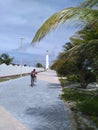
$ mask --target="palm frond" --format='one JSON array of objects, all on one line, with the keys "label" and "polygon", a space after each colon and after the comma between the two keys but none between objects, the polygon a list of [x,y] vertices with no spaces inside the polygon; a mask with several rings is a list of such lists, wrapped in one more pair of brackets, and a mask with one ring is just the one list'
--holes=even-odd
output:
[{"label": "palm frond", "polygon": [[64,22],[64,18],[65,16],[67,20],[68,18],[72,17],[73,14],[71,12],[70,15],[67,15],[69,11],[70,13],[73,9],[74,8],[69,8],[65,10],[63,10],[54,14],[48,19],[44,22],[44,23],[39,29],[35,35],[33,40],[31,41],[33,42],[40,41],[46,34],[50,32],[50,30],[55,29],[59,24]]},{"label": "palm frond", "polygon": [[72,57],[76,56],[80,53],[84,53],[85,52],[88,57],[92,57],[90,56],[94,57],[98,56],[98,40],[92,40],[87,43],[78,45],[77,45],[70,49],[66,51],[64,52],[66,53],[62,53],[62,58],[65,58],[67,60],[71,59]]},{"label": "palm frond", "polygon": [[39,41],[47,35],[47,33],[51,32],[50,31],[55,29],[56,28],[61,24],[66,22],[66,21],[70,19],[72,20],[72,19],[76,20],[76,21],[80,19],[80,20],[84,21],[82,20],[87,21],[92,21],[95,19],[93,18],[98,19],[98,11],[96,10],[94,10],[86,8],[82,8],[76,7],[78,8],[68,8],[54,14],[48,19],[44,22],[44,23],[39,29],[36,33],[32,41],[32,43]]},{"label": "palm frond", "polygon": [[94,6],[98,6],[98,0],[86,0],[80,4],[80,7],[86,8],[84,7],[88,8],[86,7],[91,8]]}]

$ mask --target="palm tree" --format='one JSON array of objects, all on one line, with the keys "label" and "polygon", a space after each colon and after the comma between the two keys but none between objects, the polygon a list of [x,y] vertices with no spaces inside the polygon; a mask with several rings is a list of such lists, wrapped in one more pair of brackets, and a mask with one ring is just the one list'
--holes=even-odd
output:
[{"label": "palm tree", "polygon": [[[86,65],[85,68],[83,68],[85,64],[85,63],[90,63],[93,68],[93,61],[95,61],[96,60],[92,57],[95,56],[97,57],[97,53],[94,53],[95,51],[98,52],[97,49],[96,51],[98,45],[98,41],[96,40],[95,39],[96,35],[94,32],[95,37],[90,36],[91,30],[86,33],[84,28],[80,33],[80,35],[78,31],[78,33],[80,37],[79,38],[71,37],[71,39],[70,39],[72,43],[73,47],[69,48],[65,52],[60,54],[59,56],[59,60],[55,62],[54,67],[57,69],[61,67],[61,68],[67,65],[66,64],[66,63],[69,64],[67,67],[69,67],[70,64],[71,62],[73,66],[73,67],[71,66],[68,72],[68,73],[72,71],[72,72],[74,71],[75,73],[79,72],[82,80],[81,81],[81,86],[82,86],[86,87],[85,82],[85,81],[83,82],[85,73],[81,73],[86,70]],[[98,0],[85,0],[85,1],[81,3],[78,7],[73,7],[62,10],[54,14],[48,19],[45,22],[39,29],[36,33],[32,41],[32,43],[39,41],[47,35],[50,31],[55,29],[56,28],[61,24],[65,23],[68,20],[78,21],[78,25],[80,20],[84,23],[86,27],[88,27],[87,25],[93,26],[94,27],[96,22],[98,21],[98,9],[97,11],[98,4]],[[89,52],[90,52],[90,54],[86,53]],[[86,62],[86,58],[88,61]],[[76,65],[73,64],[77,64],[77,68]],[[98,31],[94,31],[97,32],[98,32]],[[92,40],[93,37],[93,42]],[[75,68],[73,69],[74,66]],[[65,71],[64,73],[66,73]],[[81,23],[80,24],[81,26]],[[98,38],[98,35],[97,36]],[[64,60],[61,60],[62,59]],[[64,71],[64,68],[63,69]]]},{"label": "palm tree", "polygon": [[85,1],[81,3],[78,7],[73,7],[65,9],[62,10],[54,14],[48,19],[45,22],[38,30],[35,35],[32,41],[32,43],[39,41],[43,38],[52,30],[56,28],[61,24],[65,23],[66,21],[70,19],[72,20],[76,20],[78,23],[79,21],[80,20],[86,24],[87,25],[89,23],[93,23],[94,21],[98,21],[98,9],[97,11],[98,4],[98,0],[85,0]]},{"label": "palm tree", "polygon": [[13,58],[10,58],[8,54],[4,53],[2,53],[0,57],[0,64],[3,64],[4,63],[8,65],[13,61]]},{"label": "palm tree", "polygon": [[[76,33],[78,34],[76,35],[80,35],[82,40],[80,40],[81,42],[76,44],[77,41],[76,37],[74,40],[71,39],[72,44],[75,46],[68,50],[65,50],[65,52],[60,53],[58,57],[58,59],[53,66],[55,68],[56,66],[56,70],[60,73],[63,74],[70,73],[77,75],[79,78],[81,87],[84,88],[86,88],[88,83],[95,81],[96,77],[96,75],[98,75],[98,43],[98,33],[97,29],[98,27],[98,23],[97,23],[92,26],[91,25],[87,26],[83,29]],[[79,36],[77,38],[81,38]],[[66,73],[65,72],[64,70],[66,70]],[[68,45],[67,43],[66,47]],[[62,69],[63,71],[63,72],[61,71]],[[61,61],[62,59],[62,63]]]}]

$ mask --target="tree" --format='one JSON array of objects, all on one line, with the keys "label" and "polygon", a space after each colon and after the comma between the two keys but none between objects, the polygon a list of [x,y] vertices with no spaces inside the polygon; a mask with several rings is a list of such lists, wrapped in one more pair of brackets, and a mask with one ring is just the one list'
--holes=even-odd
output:
[{"label": "tree", "polygon": [[[60,72],[60,68],[62,68],[62,66],[64,71],[64,66],[67,68],[67,73],[75,73],[76,75],[78,74],[80,79],[81,85],[81,86],[86,88],[87,84],[87,80],[85,80],[85,78],[89,70],[87,69],[90,68],[94,68],[91,70],[95,70],[95,64],[97,63],[95,59],[97,59],[97,55],[96,51],[98,52],[96,49],[98,46],[97,41],[94,36],[96,35],[98,37],[95,33],[96,32],[98,34],[97,32],[98,32],[96,29],[95,32],[92,31],[92,32],[94,35],[92,37],[91,33],[90,35],[92,28],[93,30],[92,26],[95,27],[95,24],[98,20],[98,9],[97,11],[98,4],[98,0],[85,0],[84,2],[80,4],[81,5],[77,7],[73,7],[62,10],[54,14],[47,20],[45,22],[39,29],[35,35],[35,36],[32,41],[33,42],[39,41],[43,38],[52,30],[56,28],[61,24],[65,23],[68,20],[74,20],[79,22],[80,19],[84,24],[87,28],[89,24],[90,29],[91,27],[90,32],[89,34],[89,29],[88,31],[86,28],[81,30],[80,34],[78,31],[78,35],[81,37],[77,38],[71,37],[71,39],[70,39],[73,46],[71,46],[71,48],[67,46],[67,47],[65,46],[66,51],[60,54],[59,57],[61,57],[63,60],[63,64],[62,61],[60,59],[54,63],[56,64],[51,67],[56,67],[56,70]],[[88,51],[91,54],[87,54]],[[72,68],[70,65],[71,62]],[[58,61],[60,61],[60,65],[59,63]],[[93,57],[96,56],[96,58]],[[93,42],[92,40],[93,38]],[[87,34],[86,32],[87,31]],[[64,72],[65,74],[65,71]]]},{"label": "tree", "polygon": [[[65,23],[67,20],[71,19],[71,21],[73,20],[78,21],[78,24],[80,19],[83,22],[87,25],[89,23],[91,23],[95,21],[98,21],[98,9],[97,11],[98,4],[98,0],[86,0],[79,5],[81,6],[75,7],[71,7],[60,11],[54,14],[45,21],[43,25],[39,28],[34,37],[32,41],[33,42],[39,41],[43,38],[52,30],[56,28],[61,24]],[[93,7],[97,6],[96,7],[96,8]]]},{"label": "tree", "polygon": [[3,64],[4,63],[8,65],[11,63],[12,63],[13,59],[14,58],[10,58],[8,54],[4,53],[3,52],[0,56],[0,64]]},{"label": "tree", "polygon": [[37,62],[36,67],[42,67],[44,66],[40,63],[38,63]]},{"label": "tree", "polygon": [[[71,38],[72,45],[75,45],[70,49],[66,50],[65,47],[64,45],[64,52],[60,53],[57,60],[56,61],[52,67],[56,67],[56,71],[61,75],[73,74],[77,76],[79,78],[80,84],[82,88],[86,88],[89,83],[96,81],[96,76],[98,73],[98,41],[98,33],[97,29],[98,23],[97,23],[92,26],[87,26],[83,29],[78,32],[77,31],[77,35],[81,35],[81,39],[82,38],[80,41],[82,42],[76,44],[76,43],[80,37],[79,36],[76,38],[72,39]],[[66,44],[66,49],[67,47],[68,49],[69,44]],[[62,63],[61,61],[62,59]]]}]

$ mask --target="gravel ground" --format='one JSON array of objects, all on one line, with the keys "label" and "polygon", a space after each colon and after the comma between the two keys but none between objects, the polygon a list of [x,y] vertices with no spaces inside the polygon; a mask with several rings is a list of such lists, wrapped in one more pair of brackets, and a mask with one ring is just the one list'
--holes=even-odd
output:
[{"label": "gravel ground", "polygon": [[70,124],[69,122],[67,112],[68,114],[68,109],[63,107],[65,106],[64,105],[61,99],[60,100],[61,87],[59,83],[58,79],[55,72],[50,70],[48,71],[39,73],[37,77],[38,77],[37,80],[36,85],[33,87],[30,86],[30,76],[22,77],[17,79],[4,82],[0,83],[0,106],[4,107],[7,111],[8,111],[17,119],[22,123],[26,125],[30,130],[70,130]]}]

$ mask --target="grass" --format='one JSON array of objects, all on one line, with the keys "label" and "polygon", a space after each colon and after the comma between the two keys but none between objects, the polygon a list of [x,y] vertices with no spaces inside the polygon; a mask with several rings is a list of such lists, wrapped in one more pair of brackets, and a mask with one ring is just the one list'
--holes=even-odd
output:
[{"label": "grass", "polygon": [[[10,76],[2,78],[0,78],[0,82],[2,82],[12,79],[16,79],[21,77],[20,75],[16,75],[14,76]],[[23,74],[22,76],[26,76],[30,74]]]},{"label": "grass", "polygon": [[78,102],[76,103],[83,101],[84,103],[85,100],[89,100],[93,95],[94,92],[86,91],[81,91],[78,89],[67,88],[63,89],[63,92],[62,97],[64,100]]},{"label": "grass", "polygon": [[[81,90],[78,88],[79,89],[67,88],[63,88],[63,93],[62,94],[61,96],[63,100],[69,102],[70,104],[70,102],[74,105],[71,105],[71,110],[73,110],[75,112],[79,112],[79,111],[88,116],[89,116],[89,117],[96,125],[98,128],[98,90],[87,91],[87,90],[85,91]],[[64,84],[64,80],[61,79],[60,81],[62,86],[63,83],[63,87],[64,87],[66,85],[66,81]]]}]

